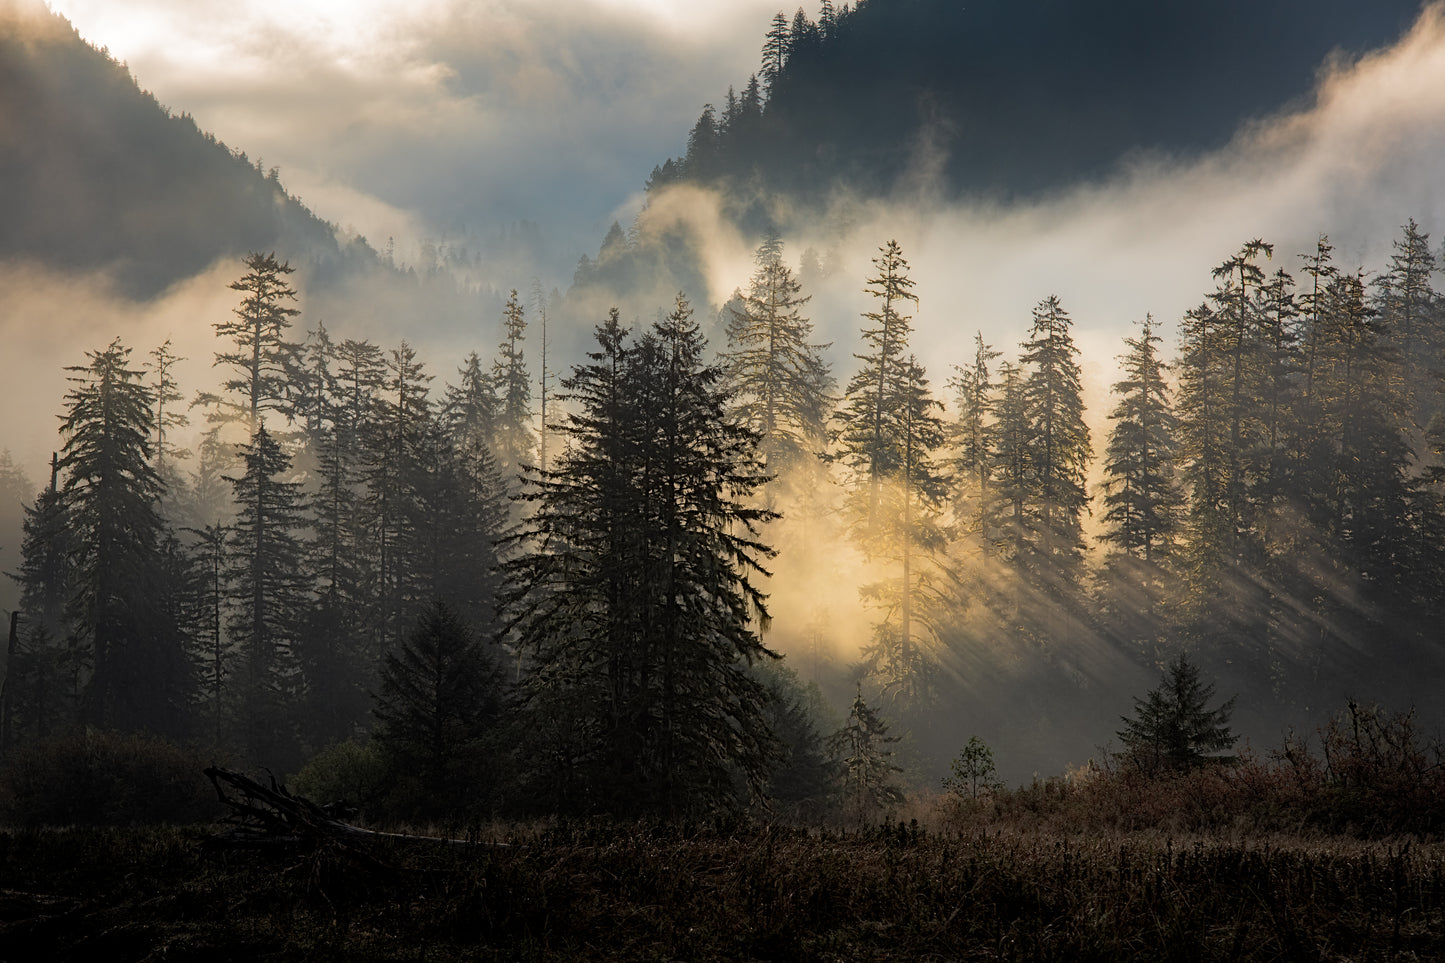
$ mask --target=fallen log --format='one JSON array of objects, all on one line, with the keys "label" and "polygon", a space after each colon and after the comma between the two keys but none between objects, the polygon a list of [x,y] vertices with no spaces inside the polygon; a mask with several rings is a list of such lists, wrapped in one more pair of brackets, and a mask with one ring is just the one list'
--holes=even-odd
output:
[{"label": "fallen log", "polygon": [[269,788],[239,772],[217,767],[208,767],[204,771],[216,790],[221,803],[231,810],[225,821],[232,824],[231,830],[211,835],[209,845],[227,847],[288,848],[327,843],[342,844],[381,841],[424,842],[444,845],[504,849],[508,844],[442,837],[376,831],[355,826],[334,817],[330,809],[293,794],[271,776]]}]

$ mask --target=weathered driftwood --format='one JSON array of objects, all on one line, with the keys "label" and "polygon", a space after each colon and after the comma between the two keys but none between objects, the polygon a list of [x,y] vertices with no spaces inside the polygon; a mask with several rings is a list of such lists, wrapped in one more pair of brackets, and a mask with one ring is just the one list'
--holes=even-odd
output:
[{"label": "weathered driftwood", "polygon": [[377,841],[429,842],[447,845],[505,848],[506,844],[477,842],[460,839],[374,831],[351,825],[334,816],[335,807],[323,807],[303,797],[292,794],[272,776],[269,788],[238,772],[210,766],[204,771],[216,789],[220,801],[231,810],[226,820],[233,826],[224,832],[215,834],[208,840],[212,845],[268,848],[313,846],[325,843],[353,844]]}]

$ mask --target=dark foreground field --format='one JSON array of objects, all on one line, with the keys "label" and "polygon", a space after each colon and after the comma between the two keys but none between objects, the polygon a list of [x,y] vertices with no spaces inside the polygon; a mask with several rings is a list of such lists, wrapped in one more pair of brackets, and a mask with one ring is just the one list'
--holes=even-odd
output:
[{"label": "dark foreground field", "polygon": [[424,960],[471,959],[685,960],[1026,959],[1087,960],[1417,960],[1445,958],[1445,849],[1385,843],[1072,838],[1018,834],[947,837],[899,830],[842,836],[784,832],[669,834],[590,827],[518,837],[505,849],[385,843],[360,856],[335,850],[304,854],[206,851],[204,830],[134,829],[0,832],[0,958],[7,960]]}]

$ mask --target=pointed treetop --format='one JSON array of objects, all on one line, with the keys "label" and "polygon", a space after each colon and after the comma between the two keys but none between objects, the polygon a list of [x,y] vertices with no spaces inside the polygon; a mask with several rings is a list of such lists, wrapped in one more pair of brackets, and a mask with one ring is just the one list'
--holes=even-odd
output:
[{"label": "pointed treetop", "polygon": [[780,10],[774,16],[766,36],[762,51],[762,65],[759,73],[764,88],[770,95],[786,64],[791,44],[791,30],[788,16]]}]

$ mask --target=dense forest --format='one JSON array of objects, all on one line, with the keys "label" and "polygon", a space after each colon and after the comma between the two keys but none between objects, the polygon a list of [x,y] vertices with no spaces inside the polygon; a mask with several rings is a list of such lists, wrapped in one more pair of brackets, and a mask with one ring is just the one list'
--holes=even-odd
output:
[{"label": "dense forest", "polygon": [[680,182],[727,185],[740,212],[782,194],[806,206],[820,205],[841,188],[876,197],[923,180],[946,196],[965,194],[1029,195],[1109,175],[1118,162],[1135,153],[1183,154],[1223,146],[1246,119],[1264,117],[1311,93],[1317,71],[1334,56],[1347,58],[1394,40],[1421,11],[1416,0],[1314,3],[1288,0],[1263,7],[1238,0],[1183,5],[1134,0],[1103,5],[1046,0],[955,3],[944,0],[862,0],[852,5],[823,0],[816,21],[803,10],[777,13],[766,33],[759,70],[701,111],[682,155],[655,168],[648,187]]},{"label": "dense forest", "polygon": [[238,11],[222,25],[180,4],[141,19],[225,66],[170,87],[154,50],[137,68],[201,114],[221,103],[253,113],[247,144],[282,153],[295,182],[365,219],[384,245],[316,217],[270,168],[174,113],[42,0],[0,0],[0,315],[12,361],[0,405],[0,960],[43,946],[48,958],[964,959],[1434,959],[1445,953],[1445,300],[1433,201],[1445,114],[1445,2],[1048,0],[857,0],[771,18],[756,73],[692,119],[703,94],[732,77],[729,11],[626,3],[379,5],[362,17],[327,3]]},{"label": "dense forest", "polygon": [[[76,359],[49,478],[27,509],[3,703],[5,753],[83,727],[152,733],[276,768],[370,766],[390,773],[387,806],[407,812],[702,814],[769,804],[794,818],[819,819],[847,804],[880,812],[897,799],[897,771],[926,785],[976,732],[1024,759],[1184,652],[1238,697],[1241,718],[1295,718],[1336,708],[1348,693],[1389,697],[1408,675],[1438,672],[1445,433],[1437,363],[1445,336],[1429,237],[1410,222],[1378,275],[1335,264],[1327,238],[1293,264],[1256,239],[1221,261],[1199,306],[1179,321],[1178,356],[1168,357],[1160,324],[1147,316],[1124,343],[1104,436],[1090,433],[1068,306],[1044,296],[1012,355],[985,343],[934,380],[910,346],[916,292],[904,250],[891,240],[877,250],[847,371],[813,338],[807,295],[775,234],[757,248],[754,274],[729,306],[725,344],[707,346],[684,295],[647,328],[629,331],[615,311],[596,325],[594,348],[558,380],[527,359],[548,301],[510,297],[493,357],[470,353],[441,389],[408,344],[384,348],[300,320],[288,264],[252,253],[235,283],[235,316],[216,325],[215,386],[192,394],[176,383],[168,343],[135,355],[119,338]],[[829,600],[856,590],[869,612],[868,642],[855,657],[826,644]],[[1104,742],[1126,704],[1109,703],[1084,746]],[[846,554],[851,572],[817,563]]]},{"label": "dense forest", "polygon": [[[1410,220],[1384,265],[1339,264],[1328,237],[1299,253],[1254,238],[1199,269],[1201,301],[1181,317],[1142,317],[1121,347],[1107,408],[1086,411],[1086,377],[1069,304],[1042,289],[1021,294],[1016,342],[989,344],[980,330],[967,357],[927,357],[914,344],[920,292],[902,244],[881,238],[868,272],[850,280],[857,321],[848,342],[820,338],[852,323],[817,315],[811,298],[843,261],[786,246],[790,226],[812,241],[837,190],[884,196],[904,186],[930,133],[970,142],[928,175],[943,192],[987,189],[1002,164],[1022,192],[1101,172],[1137,143],[1182,150],[1215,143],[1209,124],[1097,130],[1068,151],[1080,169],[1020,166],[1032,143],[989,140],[1003,130],[1065,131],[1048,96],[1077,66],[1065,56],[995,105],[1038,121],[1011,125],[978,113],[991,59],[1011,57],[1006,5],[871,0],[772,19],[757,74],[693,126],[684,156],[657,167],[631,229],[615,224],[564,295],[534,281],[499,297],[482,278],[480,253],[429,245],[414,269],[315,218],[267,171],[167,110],[48,10],[36,42],[1,38],[30,120],[86,102],[87,122],[49,124],[25,167],[27,205],[46,196],[45,160],[122,115],[135,130],[80,179],[121,204],[204,195],[211,206],[156,236],[94,234],[95,249],[70,246],[62,219],[24,250],[68,268],[105,268],[123,297],[149,297],[235,248],[232,315],[216,323],[211,383],[183,386],[175,346],[114,339],[75,356],[49,469],[0,453],[0,515],[24,506],[4,551],[15,596],[0,694],[0,761],[13,774],[71,741],[127,732],[293,775],[317,793],[356,795],[377,818],[765,814],[791,820],[869,822],[940,786],[964,798],[1069,766],[1192,769],[1249,736],[1269,745],[1316,725],[1414,726],[1360,709],[1371,702],[1407,711],[1445,667],[1438,628],[1445,591],[1445,313],[1430,236]],[[716,195],[723,219],[756,242],[749,275],[717,279],[696,224],[653,214],[694,187]],[[366,338],[380,316],[497,326],[502,338],[434,370],[413,345]],[[1250,32],[1214,39],[1246,62],[1291,20],[1277,10]],[[1073,6],[1039,4],[1041,51],[1082,29]],[[1270,110],[1293,88],[1249,82],[1248,112]],[[1289,49],[1315,65],[1336,34],[1323,28]],[[899,67],[877,84],[860,65],[882,54]],[[1160,27],[1188,34],[1201,14],[1173,11]],[[147,156],[193,175],[146,180]],[[160,220],[105,207],[106,219],[140,228]],[[939,312],[931,323],[971,331],[973,318]],[[510,238],[519,258],[537,239],[526,225]],[[958,59],[954,41],[989,55]],[[840,245],[857,225],[830,226]]]}]

